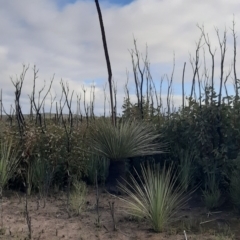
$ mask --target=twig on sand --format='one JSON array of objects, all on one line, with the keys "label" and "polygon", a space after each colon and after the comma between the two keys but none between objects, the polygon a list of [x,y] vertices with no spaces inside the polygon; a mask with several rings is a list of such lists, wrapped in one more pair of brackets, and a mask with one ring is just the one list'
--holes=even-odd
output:
[{"label": "twig on sand", "polygon": [[183,231],[185,238],[185,240],[188,240],[187,235],[185,230]]}]

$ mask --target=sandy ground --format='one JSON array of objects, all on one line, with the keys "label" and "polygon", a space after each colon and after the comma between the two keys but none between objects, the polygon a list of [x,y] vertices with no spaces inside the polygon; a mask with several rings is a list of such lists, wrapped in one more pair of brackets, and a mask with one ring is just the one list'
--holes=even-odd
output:
[{"label": "sandy ground", "polygon": [[[185,229],[189,239],[197,239],[195,240],[206,239],[220,240],[227,239],[240,239],[240,221],[234,211],[226,210],[215,213],[209,215],[207,211],[197,203],[199,199],[192,199],[188,207],[181,212],[182,219],[170,225],[164,233],[156,233],[151,230],[151,226],[146,221],[133,219],[123,211],[124,203],[117,198],[100,190],[99,215],[101,221],[97,224],[96,198],[95,189],[90,187],[88,191],[86,206],[79,216],[69,216],[66,210],[66,193],[60,193],[48,198],[44,209],[41,205],[37,211],[37,197],[33,196],[29,198],[29,214],[31,218],[32,239],[41,239],[56,240],[60,239],[93,240],[97,239],[132,240],[143,239],[158,240],[162,239],[181,240],[185,239],[183,232]],[[0,239],[28,239],[28,228],[26,223],[25,210],[25,196],[15,192],[7,192],[3,198],[0,231]],[[114,226],[109,205],[109,203],[114,202],[116,229],[114,232]]]}]

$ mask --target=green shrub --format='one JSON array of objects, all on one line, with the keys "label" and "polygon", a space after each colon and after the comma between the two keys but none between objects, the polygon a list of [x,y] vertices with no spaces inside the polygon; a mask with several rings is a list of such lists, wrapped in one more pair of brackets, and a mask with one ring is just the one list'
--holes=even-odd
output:
[{"label": "green shrub", "polygon": [[221,206],[223,202],[222,197],[221,191],[219,186],[219,182],[216,178],[216,174],[214,172],[212,173],[207,173],[205,181],[205,188],[206,189],[202,190],[203,196],[203,200],[205,204],[206,207],[210,210],[214,209]]},{"label": "green shrub", "polygon": [[126,185],[120,183],[120,188],[122,192],[127,194],[127,198],[123,197],[122,199],[126,204],[126,209],[128,212],[130,214],[140,218],[146,218],[150,223],[153,228],[155,232],[160,232],[164,230],[170,222],[176,220],[176,213],[187,203],[187,198],[184,194],[184,190],[181,185],[178,185],[177,182],[178,177],[173,171],[171,167],[167,170],[166,167],[160,170],[159,165],[148,166],[146,167],[142,166],[142,173],[143,179],[141,179],[139,173],[137,173],[137,178],[134,178],[131,174],[130,176],[131,182],[126,182]]},{"label": "green shrub", "polygon": [[33,167],[33,172],[32,177],[33,185],[38,191],[41,196],[46,196],[51,185],[52,180],[54,175],[54,170],[53,168],[46,159],[42,159],[40,155],[38,158],[34,160],[32,167]]},{"label": "green shrub", "polygon": [[96,182],[96,171],[97,173],[98,181],[99,181],[104,184],[108,175],[109,165],[109,160],[105,157],[103,157],[90,153],[87,162],[87,181],[91,184],[95,184]]},{"label": "green shrub", "polygon": [[2,196],[2,191],[4,187],[8,184],[8,182],[13,176],[16,172],[19,165],[20,161],[19,149],[15,146],[14,146],[12,137],[6,136],[7,137],[0,136],[0,196]]},{"label": "green shrub", "polygon": [[187,191],[189,188],[189,184],[192,184],[193,186],[194,175],[195,171],[193,163],[195,162],[196,156],[196,152],[195,150],[191,148],[186,148],[188,149],[180,149],[177,151],[179,158],[179,171],[180,171],[179,175],[179,179],[182,185],[184,190]]},{"label": "green shrub", "polygon": [[69,196],[70,202],[70,207],[72,211],[78,215],[82,212],[81,211],[83,208],[86,201],[87,188],[85,183],[84,182],[80,182],[75,179],[73,181],[73,188],[71,192],[70,193],[70,198]]},{"label": "green shrub", "polygon": [[237,160],[233,171],[232,174],[230,184],[229,192],[231,200],[231,201],[238,211],[240,212],[240,163],[239,159],[235,159]]}]

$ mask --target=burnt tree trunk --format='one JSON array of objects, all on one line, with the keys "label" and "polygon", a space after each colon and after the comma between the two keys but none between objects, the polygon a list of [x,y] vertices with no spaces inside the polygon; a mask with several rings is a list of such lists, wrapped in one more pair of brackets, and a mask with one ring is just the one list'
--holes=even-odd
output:
[{"label": "burnt tree trunk", "polygon": [[103,45],[106,61],[108,73],[108,77],[109,87],[110,96],[111,110],[112,124],[115,125],[115,114],[113,100],[113,95],[112,90],[113,92],[112,85],[112,73],[110,59],[108,51],[107,43],[106,38],[105,32],[102,15],[100,7],[98,0],[95,0],[95,2],[99,18],[100,27],[102,36]]},{"label": "burnt tree trunk", "polygon": [[106,189],[109,193],[114,194],[121,194],[120,190],[118,187],[118,183],[124,184],[125,186],[125,182],[124,179],[126,179],[126,160],[122,159],[124,160],[115,161],[117,160],[110,160],[109,170],[109,174],[106,180]]}]

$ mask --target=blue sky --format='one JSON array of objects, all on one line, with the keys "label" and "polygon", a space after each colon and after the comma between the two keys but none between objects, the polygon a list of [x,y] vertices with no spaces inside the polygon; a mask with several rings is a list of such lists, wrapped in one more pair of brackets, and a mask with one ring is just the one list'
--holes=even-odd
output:
[{"label": "blue sky", "polygon": [[[14,79],[21,74],[23,64],[30,64],[23,87],[21,102],[24,111],[29,111],[29,98],[33,85],[33,66],[36,65],[39,70],[39,75],[36,83],[38,89],[42,89],[45,79],[47,84],[55,73],[55,78],[51,94],[59,99],[61,95],[60,80],[68,81],[70,90],[74,90],[74,104],[76,104],[76,94],[83,96],[83,88],[86,88],[86,102],[90,101],[91,85],[94,81],[96,94],[96,108],[99,114],[103,113],[104,98],[103,89],[107,81],[107,70],[96,8],[94,0],[41,0],[37,1],[27,0],[14,0],[8,1],[0,0],[0,54],[0,87],[3,91],[4,108],[9,109],[14,102],[13,96],[14,92],[10,77]],[[220,53],[219,44],[215,29],[217,26],[221,38],[225,28],[227,29],[227,48],[224,71],[225,76],[232,64],[233,58],[233,45],[231,28],[234,13],[236,24],[236,33],[239,37],[240,15],[239,0],[203,0],[199,1],[185,0],[137,0],[133,1],[121,0],[99,0],[103,16],[114,80],[118,88],[117,93],[118,111],[121,110],[122,101],[125,95],[124,86],[127,80],[126,71],[129,71],[129,80],[130,96],[132,101],[136,101],[131,59],[129,51],[134,48],[133,41],[133,35],[137,40],[138,49],[144,56],[148,44],[148,58],[151,64],[151,73],[157,88],[159,90],[161,78],[166,75],[171,76],[173,65],[173,56],[175,56],[175,68],[173,82],[175,106],[181,103],[181,83],[183,66],[186,61],[185,80],[187,95],[190,91],[191,81],[193,73],[189,58],[190,54],[194,56],[197,42],[201,33],[197,26],[204,24],[205,30],[210,39],[212,49],[217,49],[215,56],[215,85],[219,86],[220,68]],[[205,45],[203,44],[200,53],[200,76],[203,72],[203,49],[205,49],[207,70],[211,70],[211,58]],[[237,65],[240,63],[240,46],[238,37],[237,42]],[[167,82],[165,77],[162,99],[166,100]],[[229,89],[232,89],[232,72],[228,82]],[[48,97],[45,108],[49,107],[50,99]],[[237,68],[238,79],[240,73]]]},{"label": "blue sky", "polygon": [[[134,1],[135,0],[106,0],[102,1],[104,0],[99,0],[100,5],[101,4],[107,2],[107,3],[122,6],[126,5]],[[66,6],[70,4],[74,4],[78,1],[80,0],[57,0],[56,2],[60,8],[64,8]],[[93,0],[84,0],[87,1],[95,1]]]}]

